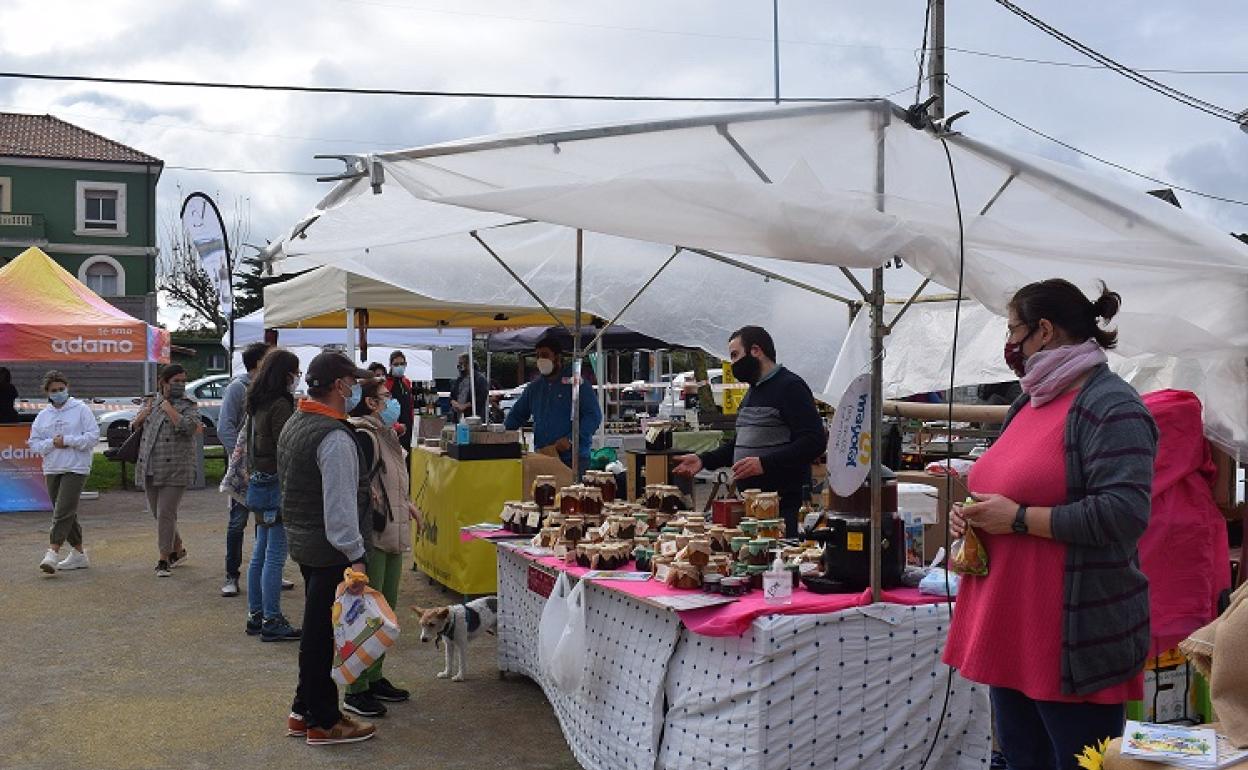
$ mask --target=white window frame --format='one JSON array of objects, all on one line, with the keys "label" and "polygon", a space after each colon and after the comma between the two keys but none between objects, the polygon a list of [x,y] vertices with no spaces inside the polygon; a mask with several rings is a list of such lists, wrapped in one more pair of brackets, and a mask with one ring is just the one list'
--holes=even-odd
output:
[{"label": "white window frame", "polygon": [[[127,229],[126,184],[109,182],[78,180],[76,184],[76,222],[75,235],[86,237],[124,237],[128,236]],[[88,190],[111,191],[117,193],[116,206],[117,228],[110,229],[86,228],[86,194]]]},{"label": "white window frame", "polygon": [[87,271],[93,264],[102,263],[109,265],[116,271],[117,293],[110,296],[126,296],[126,275],[124,267],[115,259],[106,255],[94,255],[83,261],[77,270],[77,278],[85,285],[89,285],[87,279]]},{"label": "white window frame", "polygon": [[0,212],[5,213],[11,213],[12,209],[12,184],[11,177],[0,177]]}]

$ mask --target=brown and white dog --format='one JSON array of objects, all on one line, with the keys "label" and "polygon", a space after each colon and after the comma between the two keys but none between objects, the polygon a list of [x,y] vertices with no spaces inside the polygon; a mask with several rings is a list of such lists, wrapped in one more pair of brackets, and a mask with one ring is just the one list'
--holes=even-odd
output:
[{"label": "brown and white dog", "polygon": [[[456,682],[464,681],[465,676],[467,644],[471,639],[483,632],[495,634],[497,625],[497,597],[487,596],[464,604],[425,609],[414,605],[410,608],[419,616],[422,642],[434,641],[435,645],[440,644],[445,647],[445,667],[436,677],[444,679],[449,677]],[[452,665],[456,657],[458,664],[455,674],[451,675]]]}]

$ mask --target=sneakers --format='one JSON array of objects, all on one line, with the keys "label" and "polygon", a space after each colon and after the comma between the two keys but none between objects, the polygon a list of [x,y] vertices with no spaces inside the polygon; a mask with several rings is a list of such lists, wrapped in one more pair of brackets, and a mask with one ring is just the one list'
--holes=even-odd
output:
[{"label": "sneakers", "polygon": [[187,550],[184,548],[171,555],[169,562],[170,567],[173,568],[181,566],[186,562],[187,556]]},{"label": "sneakers", "polygon": [[248,612],[245,628],[245,633],[250,636],[255,636],[261,634],[262,630],[262,612]]},{"label": "sneakers", "polygon": [[280,615],[270,618],[264,618],[261,627],[262,642],[293,641],[301,638],[301,630],[293,627],[285,617]]},{"label": "sneakers", "polygon": [[88,558],[84,551],[71,548],[70,553],[67,557],[56,565],[57,569],[63,571],[69,570],[84,569],[90,566]]},{"label": "sneakers", "polygon": [[167,577],[171,576],[171,571],[168,561],[161,559],[157,564],[155,568],[155,573],[156,577]]},{"label": "sneakers", "polygon": [[60,561],[58,551],[48,548],[39,566],[42,571],[48,574],[53,574],[57,571],[57,566]]},{"label": "sneakers", "polygon": [[307,726],[306,741],[308,745],[328,745],[364,741],[374,736],[376,729],[371,723],[356,720],[344,714],[338,723],[328,729]]},{"label": "sneakers", "polygon": [[383,717],[388,709],[368,691],[359,693],[349,693],[345,695],[343,709],[364,717]]},{"label": "sneakers", "polygon": [[239,587],[238,578],[234,577],[227,577],[224,582],[221,588],[221,595],[224,597],[234,597],[238,596],[240,592]]},{"label": "sneakers", "polygon": [[385,678],[382,677],[372,683],[369,692],[374,698],[380,701],[393,702],[403,702],[409,700],[410,696],[410,691],[396,687]]},{"label": "sneakers", "polygon": [[287,721],[287,735],[294,737],[306,737],[308,730],[306,722],[306,718],[302,715],[292,711],[288,716]]},{"label": "sneakers", "polygon": [[281,590],[288,591],[293,590],[295,586],[295,582],[283,578],[281,582]]}]

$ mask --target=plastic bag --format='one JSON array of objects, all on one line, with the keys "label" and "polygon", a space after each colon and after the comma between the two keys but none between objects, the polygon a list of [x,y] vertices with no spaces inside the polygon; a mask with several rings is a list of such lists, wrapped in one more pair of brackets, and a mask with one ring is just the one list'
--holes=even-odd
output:
[{"label": "plastic bag", "polygon": [[586,666],[586,648],[587,636],[586,627],[588,619],[585,588],[587,581],[581,580],[569,593],[566,601],[567,621],[562,635],[555,649],[549,670],[552,678],[557,687],[566,694],[572,695],[580,688]]},{"label": "plastic bag", "polygon": [[566,627],[568,614],[567,598],[572,588],[566,573],[560,572],[553,588],[544,606],[539,623],[538,636],[538,660],[543,670],[549,671],[558,644]]},{"label": "plastic bag", "polygon": [[962,538],[955,540],[950,547],[949,571],[956,573],[974,576],[987,576],[989,567],[988,554],[982,542],[975,533],[974,528],[968,525]]},{"label": "plastic bag", "polygon": [[939,567],[932,567],[922,579],[919,585],[920,594],[956,597],[958,593],[961,578],[956,574]]},{"label": "plastic bag", "polygon": [[335,603],[331,606],[335,652],[331,674],[333,679],[340,684],[349,685],[356,681],[362,672],[383,655],[398,640],[400,629],[397,618],[383,595],[375,589],[366,586],[359,595],[348,593],[345,579],[337,588]]}]

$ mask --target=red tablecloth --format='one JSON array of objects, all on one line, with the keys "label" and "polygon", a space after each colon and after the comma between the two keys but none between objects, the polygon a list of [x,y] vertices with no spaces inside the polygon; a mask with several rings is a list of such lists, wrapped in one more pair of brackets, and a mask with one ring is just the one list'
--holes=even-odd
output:
[{"label": "red tablecloth", "polygon": [[[738,636],[748,630],[754,619],[762,616],[776,614],[816,614],[833,613],[871,603],[869,590],[848,594],[818,594],[801,587],[794,590],[792,605],[767,605],[761,591],[755,590],[731,603],[712,607],[677,612],[683,624],[693,632],[706,636],[721,637]],[[696,594],[700,591],[676,589],[654,580],[639,582],[611,580],[596,580],[595,585],[640,599],[685,594]],[[944,602],[943,597],[920,594],[918,589],[902,588],[882,591],[882,601],[901,605],[917,605]],[[579,578],[589,571],[575,564],[570,565],[554,557],[537,557],[517,551],[524,558],[555,570],[567,572],[570,576]],[[630,562],[623,570],[633,569],[634,565]]]}]

